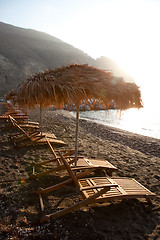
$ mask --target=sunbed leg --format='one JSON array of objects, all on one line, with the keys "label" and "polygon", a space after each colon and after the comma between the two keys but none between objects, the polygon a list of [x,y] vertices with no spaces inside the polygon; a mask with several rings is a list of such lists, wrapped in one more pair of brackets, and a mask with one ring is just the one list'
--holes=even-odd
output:
[{"label": "sunbed leg", "polygon": [[41,194],[39,194],[40,204],[42,213],[44,211],[44,207],[43,200]]},{"label": "sunbed leg", "polygon": [[72,212],[76,210],[85,205],[87,205],[93,202],[97,198],[101,195],[105,193],[111,189],[109,188],[111,187],[107,186],[103,188],[99,191],[90,197],[81,201],[81,202],[75,204],[69,207],[54,213],[48,214],[50,215],[45,215],[40,218],[40,222],[41,224],[45,222],[45,221],[49,221],[50,219],[50,218],[54,217],[56,218],[64,215],[70,212]]},{"label": "sunbed leg", "polygon": [[42,224],[46,222],[49,222],[50,218],[50,216],[46,215],[45,215],[41,217],[40,220],[40,224]]},{"label": "sunbed leg", "polygon": [[148,204],[148,205],[152,205],[152,200],[151,202],[150,196],[149,198],[147,195],[146,200]]},{"label": "sunbed leg", "polygon": [[112,176],[112,170],[110,169],[108,169],[106,170],[109,176]]}]

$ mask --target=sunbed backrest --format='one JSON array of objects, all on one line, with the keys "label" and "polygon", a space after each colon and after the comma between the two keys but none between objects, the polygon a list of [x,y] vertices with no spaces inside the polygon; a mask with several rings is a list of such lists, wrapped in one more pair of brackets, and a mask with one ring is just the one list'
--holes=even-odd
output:
[{"label": "sunbed backrest", "polygon": [[55,151],[52,146],[47,137],[45,137],[46,140],[50,148],[50,149],[54,156],[57,161],[58,165],[61,166],[61,162],[59,158],[58,160],[58,157]]},{"label": "sunbed backrest", "polygon": [[25,130],[24,132],[24,128],[23,130],[14,120],[16,120],[11,116],[9,114],[9,118],[10,118],[13,123],[14,121],[14,125],[18,127],[17,128],[23,132],[31,141],[32,139],[31,138]]},{"label": "sunbed backrest", "polygon": [[66,169],[68,172],[71,178],[77,187],[80,188],[79,182],[78,182],[76,177],[70,167],[68,163],[65,159],[61,152],[59,152],[59,154],[66,168]]}]

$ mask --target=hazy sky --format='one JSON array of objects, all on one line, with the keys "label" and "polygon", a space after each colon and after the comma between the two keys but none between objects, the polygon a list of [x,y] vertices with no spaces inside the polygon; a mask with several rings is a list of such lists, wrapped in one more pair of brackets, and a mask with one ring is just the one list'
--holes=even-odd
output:
[{"label": "hazy sky", "polygon": [[48,33],[82,50],[92,57],[96,58],[103,55],[116,61],[132,75],[137,83],[148,91],[152,91],[151,84],[157,86],[154,90],[159,96],[160,80],[159,68],[160,64],[160,0],[26,0],[0,0],[0,21],[21,27],[34,29]]}]

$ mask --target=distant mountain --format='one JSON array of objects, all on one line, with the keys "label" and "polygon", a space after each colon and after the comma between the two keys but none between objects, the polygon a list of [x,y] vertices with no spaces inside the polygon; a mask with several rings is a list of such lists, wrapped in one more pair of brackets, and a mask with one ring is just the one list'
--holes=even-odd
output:
[{"label": "distant mountain", "polygon": [[96,59],[96,64],[98,68],[107,69],[111,70],[114,74],[115,76],[124,78],[126,82],[127,81],[130,82],[134,82],[134,80],[126,71],[122,69],[120,65],[111,59],[103,56],[100,56],[102,57]]},{"label": "distant mountain", "polygon": [[20,28],[7,24],[0,22],[0,86],[1,84],[0,92],[0,96],[4,96],[9,90],[16,88],[18,84],[24,80],[30,75],[43,71],[47,68],[56,68],[61,66],[70,64],[74,63],[79,64],[86,64],[101,68],[108,69],[112,70],[115,75],[124,77],[120,74],[122,73],[116,64],[112,60],[102,57],[96,60],[92,58],[82,51],[56,38],[45,33],[29,29]]}]

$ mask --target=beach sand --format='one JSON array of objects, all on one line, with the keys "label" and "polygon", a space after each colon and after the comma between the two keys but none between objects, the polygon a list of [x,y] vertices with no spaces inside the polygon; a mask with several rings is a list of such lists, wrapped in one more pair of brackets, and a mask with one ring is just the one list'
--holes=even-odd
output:
[{"label": "beach sand", "polygon": [[[62,239],[66,240],[79,239],[105,239],[118,240],[123,239],[127,240],[134,239],[160,239],[160,203],[159,199],[160,187],[160,140],[131,133],[88,121],[80,119],[79,126],[79,135],[78,142],[80,154],[89,158],[96,158],[109,161],[118,168],[118,172],[114,173],[113,176],[130,177],[134,178],[153,192],[157,194],[157,199],[153,200],[152,205],[148,205],[145,201],[136,199],[119,201],[102,205],[98,204],[82,208],[78,211],[66,215],[57,219],[52,219],[47,224],[39,225],[39,219],[42,214],[40,209],[39,198],[34,192],[40,187],[49,187],[68,178],[65,171],[55,173],[36,180],[25,181],[15,181],[27,178],[31,173],[31,163],[47,160],[53,158],[53,156],[48,146],[33,146],[16,149],[11,142],[9,136],[9,132],[0,131],[0,235],[0,239]],[[75,119],[73,115],[66,111],[55,110],[43,110],[43,131],[55,134],[57,138],[66,142],[68,148],[74,148],[75,126]],[[76,191],[74,186],[70,185],[44,196],[43,198],[45,207],[44,214],[50,213],[56,211],[56,207],[60,209],[67,207],[76,202],[80,199],[80,194]],[[28,111],[28,115],[31,120],[39,121],[39,110]],[[0,104],[0,115],[5,111]],[[95,174],[104,176],[105,172],[99,172]]]}]

